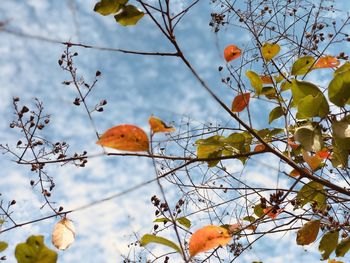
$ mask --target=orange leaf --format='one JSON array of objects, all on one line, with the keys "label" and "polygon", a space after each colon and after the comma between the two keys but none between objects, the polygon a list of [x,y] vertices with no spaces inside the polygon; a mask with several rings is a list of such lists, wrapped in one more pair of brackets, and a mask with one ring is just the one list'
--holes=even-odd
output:
[{"label": "orange leaf", "polygon": [[324,159],[316,155],[313,156],[309,155],[307,151],[302,150],[302,155],[305,162],[309,165],[312,170],[316,170],[319,167],[323,160]]},{"label": "orange leaf", "polygon": [[230,45],[226,47],[224,51],[224,57],[227,62],[229,62],[241,56],[241,51],[237,46],[233,45]]},{"label": "orange leaf", "polygon": [[263,151],[265,150],[265,146],[263,144],[259,144],[255,146],[254,151],[254,152],[258,152]]},{"label": "orange leaf", "polygon": [[327,56],[319,58],[317,62],[315,63],[314,68],[332,68],[336,67],[340,65],[340,61],[335,57],[331,56]]},{"label": "orange leaf", "polygon": [[247,106],[249,103],[250,97],[250,93],[242,93],[244,94],[240,94],[235,97],[232,103],[232,111],[235,112],[240,112],[244,110]]},{"label": "orange leaf", "polygon": [[175,131],[175,128],[170,126],[167,126],[161,119],[151,116],[149,119],[149,124],[153,133],[164,132],[171,132]]},{"label": "orange leaf", "polygon": [[191,257],[192,257],[201,252],[204,252],[219,246],[223,246],[229,243],[232,237],[227,229],[222,227],[212,225],[208,225],[194,232],[191,237],[189,243],[189,250]]},{"label": "orange leaf", "polygon": [[276,210],[273,206],[269,206],[271,207],[268,207],[263,210],[264,214],[265,214],[271,218],[271,219],[275,219],[279,214],[283,212],[283,209],[280,209]]},{"label": "orange leaf", "polygon": [[265,75],[259,77],[261,78],[263,84],[273,84],[273,80],[271,76]]},{"label": "orange leaf", "polygon": [[291,139],[288,139],[287,142],[290,147],[295,150],[296,149],[299,147],[299,144],[295,143],[295,141]]},{"label": "orange leaf", "polygon": [[131,151],[149,151],[149,142],[147,134],[140,128],[133,125],[125,124],[123,125],[119,125],[111,128],[101,135],[100,138],[96,143],[100,145],[120,150]]},{"label": "orange leaf", "polygon": [[315,155],[323,159],[330,159],[331,155],[330,157],[331,154],[327,148],[325,148],[320,151],[316,152],[316,154]]},{"label": "orange leaf", "polygon": [[[293,177],[297,177],[301,175],[300,174],[299,171],[298,171],[294,169],[290,172],[290,174],[289,175]],[[308,174],[310,174],[309,170],[307,168],[303,168],[304,172]]]}]

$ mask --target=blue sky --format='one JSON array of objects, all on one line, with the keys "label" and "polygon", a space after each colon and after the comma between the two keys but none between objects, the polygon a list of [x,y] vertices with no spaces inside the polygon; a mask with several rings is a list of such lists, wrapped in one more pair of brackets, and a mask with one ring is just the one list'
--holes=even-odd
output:
[{"label": "blue sky", "polygon": [[[225,114],[199,85],[178,58],[137,56],[91,49],[74,48],[79,54],[75,61],[79,72],[88,81],[93,79],[96,70],[101,70],[102,76],[90,98],[90,106],[105,98],[109,101],[103,113],[93,115],[99,133],[120,123],[132,123],[148,130],[148,117],[153,114],[178,125],[182,119],[189,118],[196,125],[211,122],[225,123]],[[51,126],[43,133],[49,140],[70,142],[71,152],[87,150],[90,155],[100,153],[101,149],[95,144],[96,138],[94,132],[82,107],[75,107],[72,102],[76,96],[74,90],[61,84],[69,76],[58,67],[57,61],[65,47],[61,45],[0,32],[0,112],[2,120],[0,124],[0,143],[15,143],[20,135],[8,128],[13,116],[12,97],[19,96],[24,104],[32,105],[34,96],[44,102],[45,111],[51,114]],[[93,12],[94,0],[57,1],[37,0],[2,0],[0,7],[0,21],[8,21],[8,29],[32,35],[63,41],[69,41],[98,46],[150,51],[173,51],[170,45],[154,27],[151,21],[145,17],[137,27],[122,27],[116,24],[112,17],[103,17]],[[153,194],[159,193],[157,185],[152,184],[137,191],[90,208],[71,214],[69,218],[76,224],[77,240],[66,252],[59,252],[59,262],[121,262],[121,254],[128,254],[128,243],[135,240],[135,235],[140,236],[153,230],[154,210],[149,200]],[[67,209],[72,209],[119,192],[131,186],[155,178],[151,160],[135,158],[108,158],[100,157],[89,160],[87,167],[79,169],[68,165],[63,167],[55,166],[49,168],[49,172],[54,178],[56,185],[52,199]],[[249,39],[245,34],[228,31],[220,32],[218,39],[208,26],[210,14],[210,7],[207,1],[201,1],[178,27],[178,40],[195,67],[204,78],[222,97],[229,105],[233,95],[222,87],[217,67],[224,64],[221,51],[228,44],[245,45]],[[9,155],[1,155],[1,177],[0,192],[4,201],[16,199],[13,216],[16,221],[21,222],[51,214],[48,208],[39,209],[43,201],[38,189],[32,189],[28,183],[35,175],[27,168],[16,165]],[[242,256],[237,262],[263,261],[268,262],[317,262],[319,256],[316,245],[304,249],[295,245],[295,232],[285,236],[279,235],[266,238]],[[9,242],[10,246],[6,253],[9,262],[15,262],[12,253],[16,244],[23,241],[31,234],[44,234],[48,245],[51,231],[57,219],[52,219],[13,230],[1,235],[0,239]],[[261,165],[247,169],[246,180],[253,179],[257,185],[275,185],[278,174]],[[167,193],[172,201],[179,197],[177,190],[168,186]],[[243,167],[237,162],[227,164],[231,172],[238,172]],[[152,253],[163,252],[161,248],[152,246]],[[184,1],[178,0],[174,2],[180,9]],[[281,179],[278,184],[288,186],[288,181]],[[266,160],[273,164],[276,160],[268,156]],[[195,222],[194,227],[200,227],[203,222]],[[261,118],[267,118],[262,113]]]}]

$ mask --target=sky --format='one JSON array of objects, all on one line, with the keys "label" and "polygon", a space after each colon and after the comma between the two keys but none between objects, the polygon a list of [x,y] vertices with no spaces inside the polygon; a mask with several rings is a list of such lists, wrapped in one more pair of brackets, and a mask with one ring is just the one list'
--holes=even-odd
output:
[{"label": "sky", "polygon": [[[117,25],[112,17],[103,17],[92,11],[96,0],[64,0],[60,1],[34,0],[2,0],[0,7],[0,21],[6,21],[8,29],[28,35],[26,37],[0,32],[0,143],[14,145],[22,134],[8,128],[13,116],[12,97],[20,97],[20,102],[32,109],[35,97],[43,101],[45,110],[51,117],[51,123],[43,132],[43,136],[53,141],[68,141],[70,153],[87,151],[89,155],[101,154],[101,148],[95,144],[96,134],[83,108],[74,106],[72,102],[76,96],[75,90],[61,83],[70,77],[61,70],[57,62],[65,49],[64,45],[45,40],[68,41],[96,46],[133,50],[173,52],[172,48],[146,16],[136,27],[124,27]],[[91,107],[104,98],[108,101],[103,113],[93,113],[94,125],[100,133],[117,124],[130,123],[148,130],[148,118],[152,114],[179,127],[181,122],[190,121],[196,127],[210,122],[226,124],[226,115],[200,86],[180,60],[170,57],[161,57],[126,55],[122,53],[75,47],[71,49],[79,53],[75,60],[78,72],[88,82],[92,82],[97,70],[103,72],[96,87],[87,100]],[[153,227],[154,209],[149,198],[155,194],[159,195],[159,189],[154,182],[138,190],[69,215],[76,228],[76,242],[67,250],[59,253],[59,262],[120,262],[129,251],[128,244],[144,234],[151,232]],[[118,193],[133,186],[154,178],[154,171],[151,160],[134,157],[100,157],[90,158],[85,168],[77,168],[71,165],[62,166],[57,165],[47,168],[56,185],[51,200],[68,210],[76,208]],[[217,68],[224,64],[222,53],[224,47],[233,42],[238,45],[244,45],[249,39],[248,35],[229,31],[220,32],[219,38],[208,26],[212,6],[206,1],[200,1],[177,27],[178,40],[194,67],[210,86],[229,104],[233,94],[224,90],[220,82],[221,77]],[[29,182],[37,176],[29,168],[15,164],[9,154],[0,157],[1,175],[0,193],[4,203],[16,199],[12,217],[17,222],[29,221],[53,213],[46,207],[40,209],[44,201],[38,188],[32,188]],[[315,246],[302,248],[295,245],[295,232],[284,235],[275,235],[258,242],[252,249],[244,253],[234,262],[317,262],[320,257]],[[12,230],[1,235],[0,239],[9,243],[9,247],[3,254],[7,256],[7,262],[15,262],[13,252],[17,243],[25,241],[28,236],[40,234],[45,236],[45,241],[51,249],[50,233],[58,219],[54,218]],[[246,180],[253,179],[255,184],[263,186],[275,185],[278,176],[276,172],[267,179],[263,176],[271,172],[270,168],[258,164],[246,170]],[[180,194],[175,188],[168,185],[166,190],[170,200],[177,200]],[[238,161],[226,164],[232,173],[237,173],[243,168]],[[155,254],[165,251],[161,248],[150,245],[150,250]],[[182,0],[173,3],[179,10],[185,5]],[[273,156],[267,156],[264,162],[277,163]],[[288,186],[288,181],[281,179],[278,184]],[[194,228],[200,227],[202,222],[194,222]],[[261,112],[261,118],[267,117]]]}]

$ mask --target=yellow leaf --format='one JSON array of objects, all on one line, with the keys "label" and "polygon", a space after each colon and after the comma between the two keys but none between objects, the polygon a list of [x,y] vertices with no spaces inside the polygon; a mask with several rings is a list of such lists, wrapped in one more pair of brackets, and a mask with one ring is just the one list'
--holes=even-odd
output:
[{"label": "yellow leaf", "polygon": [[303,227],[299,229],[297,233],[297,237],[296,241],[298,245],[308,245],[312,243],[316,240],[319,231],[320,225],[320,220],[314,220],[306,223]]},{"label": "yellow leaf", "polygon": [[277,44],[266,43],[262,46],[261,50],[263,58],[267,61],[269,61],[274,57],[280,52],[280,46]]},{"label": "yellow leaf", "polygon": [[65,218],[61,220],[56,224],[52,233],[52,244],[57,248],[61,250],[65,250],[66,249],[74,242],[75,238],[75,228],[73,224],[69,219]]},{"label": "yellow leaf", "polygon": [[303,150],[302,151],[303,160],[309,165],[312,170],[316,170],[319,167],[323,160],[319,155],[315,155],[313,156],[309,155],[307,151]]},{"label": "yellow leaf", "polygon": [[253,71],[247,71],[246,74],[247,77],[249,78],[251,86],[255,89],[256,93],[256,95],[260,95],[262,91],[263,87],[263,83],[261,79],[258,74]]},{"label": "yellow leaf", "polygon": [[344,263],[342,261],[338,261],[334,259],[328,259],[328,263]]},{"label": "yellow leaf", "polygon": [[165,132],[171,132],[175,131],[175,128],[170,126],[168,126],[160,119],[153,116],[152,115],[149,119],[149,124],[151,128],[152,132],[152,133]]},{"label": "yellow leaf", "polygon": [[231,234],[229,232],[226,228],[221,227],[212,225],[208,225],[200,229],[193,233],[190,239],[189,244],[189,250],[191,257],[192,257],[201,252],[204,252],[219,246],[223,246],[228,244],[232,238]]},{"label": "yellow leaf", "polygon": [[227,62],[229,62],[241,56],[241,51],[237,46],[233,45],[228,45],[224,50],[224,57]]},{"label": "yellow leaf", "polygon": [[147,134],[140,128],[133,125],[125,124],[123,125],[119,125],[111,128],[101,135],[100,139],[96,143],[101,145],[115,149],[129,151],[149,151],[149,142]]},{"label": "yellow leaf", "polygon": [[242,93],[244,94],[240,94],[235,97],[232,103],[232,111],[235,112],[240,112],[242,111],[248,106],[250,98],[250,93]]}]

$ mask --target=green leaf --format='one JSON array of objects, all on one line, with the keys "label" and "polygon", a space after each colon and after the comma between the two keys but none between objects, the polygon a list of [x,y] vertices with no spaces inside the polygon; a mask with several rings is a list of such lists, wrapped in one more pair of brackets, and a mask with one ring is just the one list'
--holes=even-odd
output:
[{"label": "green leaf", "polygon": [[324,260],[328,259],[331,254],[336,248],[338,244],[339,232],[340,231],[336,231],[332,232],[327,232],[322,238],[319,244],[318,250],[322,253],[322,260]]},{"label": "green leaf", "polygon": [[303,227],[299,229],[297,233],[297,237],[296,241],[298,245],[308,245],[312,243],[316,240],[319,231],[320,225],[320,220],[314,220],[306,223]]},{"label": "green leaf", "polygon": [[339,121],[336,120],[332,121],[332,128],[334,136],[335,136],[338,138],[343,139],[350,138],[350,115],[346,116],[346,117]]},{"label": "green leaf", "polygon": [[323,189],[323,185],[314,181],[311,181],[302,187],[298,192],[296,197],[297,203],[300,207],[302,207],[306,204],[308,203],[312,203],[316,205],[316,208],[320,210],[324,210],[326,207],[326,197],[325,192]]},{"label": "green leaf", "polygon": [[153,221],[155,223],[164,223],[171,222],[171,220],[166,218],[158,218]]},{"label": "green leaf", "polygon": [[261,205],[262,204],[257,204],[259,205],[255,205],[254,208],[254,214],[259,217],[263,216],[264,214],[263,210],[264,210]]},{"label": "green leaf", "polygon": [[269,124],[275,120],[283,116],[284,114],[283,108],[280,106],[278,106],[271,110],[270,114],[269,115]]},{"label": "green leaf", "polygon": [[132,5],[128,5],[124,7],[123,7],[121,11],[121,12],[114,16],[115,20],[119,23],[124,26],[135,25],[144,15],[144,13],[136,7]]},{"label": "green leaf", "polygon": [[255,89],[255,91],[256,95],[260,95],[262,91],[263,87],[263,84],[261,78],[260,79],[259,75],[252,71],[247,71],[246,74],[247,77],[249,78],[251,86]]},{"label": "green leaf", "polygon": [[281,83],[280,87],[280,91],[283,92],[288,90],[291,89],[292,85],[292,83],[287,81],[285,81]]},{"label": "green leaf", "polygon": [[[200,158],[213,158],[220,157],[222,156],[222,152],[223,150],[225,137],[217,135],[204,139],[196,140],[195,144],[198,145],[197,148],[197,157]],[[209,161],[207,162],[209,167],[213,167],[219,163],[219,159],[214,161]]]},{"label": "green leaf", "polygon": [[191,221],[185,217],[179,217],[181,218],[177,218],[176,221],[180,224],[186,227],[186,228],[190,228],[191,226]]},{"label": "green leaf", "polygon": [[295,61],[292,67],[291,75],[303,75],[312,70],[312,68],[311,68],[315,61],[315,59],[311,56],[306,56],[300,58]]},{"label": "green leaf", "polygon": [[350,70],[349,70],[336,74],[332,81],[330,83],[328,87],[328,96],[330,101],[336,105],[340,107],[344,107],[346,103],[347,104],[350,104],[349,99],[350,101]]},{"label": "green leaf", "polygon": [[102,0],[96,4],[94,8],[94,11],[104,16],[117,13],[128,1],[129,0]]},{"label": "green leaf", "polygon": [[333,151],[333,156],[332,163],[334,167],[338,167],[347,168],[348,164],[348,160],[350,148],[350,139],[348,138],[345,139],[339,138],[334,134],[333,135],[332,141]]},{"label": "green leaf", "polygon": [[302,147],[307,151],[311,151],[315,152],[320,151],[323,147],[324,143],[322,137],[322,133],[320,127],[315,127],[314,128],[312,124],[306,124],[306,125],[299,127],[295,130],[294,137],[295,140],[301,143]]},{"label": "green leaf", "polygon": [[19,263],[53,263],[57,262],[57,253],[54,251],[48,248],[44,243],[44,237],[39,235],[40,236],[33,236],[35,235],[31,236],[27,239],[26,243],[21,243],[16,246],[15,251],[15,256],[18,262]]},{"label": "green leaf", "polygon": [[173,242],[163,237],[153,235],[149,234],[146,234],[141,238],[140,243],[141,246],[145,246],[149,244],[150,243],[155,243],[170,247],[179,253],[182,254],[180,247]]},{"label": "green leaf", "polygon": [[336,70],[335,69],[334,76],[336,76],[338,74],[349,71],[350,69],[350,64],[349,62],[345,62],[343,65]]},{"label": "green leaf", "polygon": [[341,241],[336,248],[336,251],[335,252],[337,257],[344,257],[344,256],[348,251],[350,248],[350,237],[346,238],[341,240]]},{"label": "green leaf", "polygon": [[8,245],[6,242],[0,241],[0,252],[3,252],[5,250],[7,250],[5,249],[9,246]]},{"label": "green leaf", "polygon": [[329,106],[327,101],[325,97],[322,93],[317,86],[309,82],[303,81],[298,81],[294,79],[292,81],[292,88],[293,102],[298,108],[297,118],[301,119],[302,118],[306,118],[319,117],[324,118],[328,114],[329,110]]},{"label": "green leaf", "polygon": [[242,219],[245,221],[249,221],[247,222],[254,223],[256,220],[256,218],[252,216],[247,216]]}]

